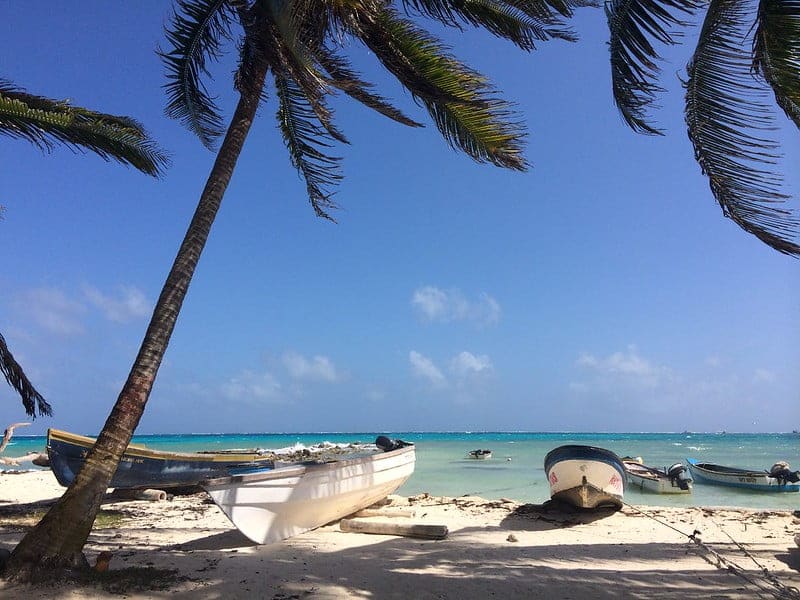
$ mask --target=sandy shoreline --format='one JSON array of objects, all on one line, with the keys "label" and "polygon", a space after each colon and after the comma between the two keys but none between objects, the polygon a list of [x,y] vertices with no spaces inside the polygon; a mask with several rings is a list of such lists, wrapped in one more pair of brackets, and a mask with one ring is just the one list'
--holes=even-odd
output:
[{"label": "sandy shoreline", "polygon": [[[617,513],[592,516],[545,512],[511,501],[489,501],[474,497],[393,497],[392,506],[416,513],[404,522],[446,525],[450,532],[444,541],[342,532],[336,523],[276,544],[258,546],[243,537],[202,493],[161,502],[111,501],[104,503],[104,528],[95,527],[85,551],[91,563],[102,550],[113,552],[109,571],[94,585],[36,588],[13,586],[0,581],[0,597],[5,599],[62,598],[265,598],[274,600],[353,598],[444,599],[523,598],[738,598],[773,597],[791,587],[800,588],[800,552],[793,538],[800,530],[800,520],[793,512],[719,508],[626,507]],[[18,515],[37,511],[64,492],[49,470],[0,476],[0,548],[12,549],[27,526]],[[686,536],[696,530],[705,546],[699,546]]]}]

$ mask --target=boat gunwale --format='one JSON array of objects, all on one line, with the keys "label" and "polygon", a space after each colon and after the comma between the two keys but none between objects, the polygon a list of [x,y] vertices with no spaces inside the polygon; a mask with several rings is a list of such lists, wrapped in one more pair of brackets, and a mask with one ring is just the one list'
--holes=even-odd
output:
[{"label": "boat gunwale", "polygon": [[297,465],[291,464],[269,468],[265,467],[257,472],[238,474],[222,477],[204,479],[199,482],[200,486],[204,488],[223,486],[232,484],[249,483],[289,477],[301,476],[308,471],[319,473],[326,470],[334,470],[359,464],[371,463],[415,452],[415,446],[411,444],[388,452],[382,452],[378,451],[370,454],[347,459],[323,462],[309,461]]},{"label": "boat gunwale", "polygon": [[[270,462],[274,460],[274,454],[269,452],[262,454],[255,452],[204,452],[200,453],[165,451],[152,449],[142,445],[131,444],[124,450],[124,455],[157,460],[191,460],[201,462]],[[51,440],[67,444],[71,444],[89,450],[94,446],[97,438],[75,434],[61,430],[50,428],[47,434],[47,447],[49,451]]]}]

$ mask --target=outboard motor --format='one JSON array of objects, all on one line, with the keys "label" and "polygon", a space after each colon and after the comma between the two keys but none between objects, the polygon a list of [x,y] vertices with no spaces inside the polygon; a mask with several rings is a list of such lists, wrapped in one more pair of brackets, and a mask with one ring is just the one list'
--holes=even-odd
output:
[{"label": "outboard motor", "polygon": [[393,440],[385,436],[381,435],[376,438],[375,445],[379,448],[384,452],[388,452],[394,450],[408,446],[413,445],[412,443],[397,439],[398,440]]},{"label": "outboard motor", "polygon": [[685,490],[689,489],[690,480],[687,475],[687,468],[681,463],[676,463],[669,467],[666,471],[673,485],[677,485],[680,489]]},{"label": "outboard motor", "polygon": [[792,472],[787,462],[783,461],[779,461],[773,465],[769,472],[770,477],[776,478],[780,486],[789,483],[797,483],[800,479],[800,472],[796,471]]}]

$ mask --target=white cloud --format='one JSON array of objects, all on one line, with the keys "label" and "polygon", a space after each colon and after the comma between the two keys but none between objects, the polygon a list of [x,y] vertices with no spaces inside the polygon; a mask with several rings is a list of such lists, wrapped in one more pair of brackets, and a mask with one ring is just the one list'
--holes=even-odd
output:
[{"label": "white cloud", "polygon": [[639,355],[636,347],[632,346],[625,352],[617,352],[605,357],[598,357],[591,354],[581,354],[577,361],[578,365],[592,370],[601,375],[612,377],[631,383],[649,387],[656,387],[666,377],[670,375],[667,368],[656,365]]},{"label": "white cloud", "polygon": [[763,368],[756,369],[752,380],[756,383],[771,383],[775,382],[777,378],[774,372]]},{"label": "white cloud", "polygon": [[414,375],[427,380],[431,383],[437,386],[443,386],[447,384],[446,378],[436,365],[428,358],[417,352],[412,350],[409,354],[409,360],[411,364]]},{"label": "white cloud", "polygon": [[260,401],[277,401],[282,400],[282,387],[275,377],[269,373],[255,373],[246,369],[239,375],[222,384],[221,391],[224,397],[230,400],[245,402]]},{"label": "white cloud", "polygon": [[135,318],[145,317],[150,313],[151,309],[150,305],[142,292],[133,286],[119,286],[119,297],[114,297],[105,294],[93,286],[85,286],[84,291],[85,296],[90,303],[101,310],[107,319],[116,322],[125,322]]},{"label": "white cloud", "polygon": [[31,317],[36,324],[48,331],[56,334],[67,335],[83,333],[84,329],[80,318],[86,310],[83,304],[67,297],[62,291],[54,288],[36,288],[23,293],[17,301],[17,305],[21,311]]},{"label": "white cloud", "polygon": [[413,308],[425,319],[432,322],[471,321],[483,324],[493,324],[499,321],[501,310],[499,303],[492,297],[482,292],[475,301],[468,300],[459,290],[455,289],[446,291],[433,286],[425,286],[414,291],[411,302]]},{"label": "white cloud", "polygon": [[319,355],[313,357],[309,359],[295,352],[288,352],[283,355],[282,361],[290,376],[295,379],[306,380],[332,382],[339,382],[342,378],[342,374],[338,372],[331,360],[327,357]]},{"label": "white cloud", "polygon": [[453,372],[460,377],[464,377],[471,374],[491,371],[493,368],[490,358],[486,355],[475,356],[471,353],[466,351],[462,351],[451,360],[450,367]]}]

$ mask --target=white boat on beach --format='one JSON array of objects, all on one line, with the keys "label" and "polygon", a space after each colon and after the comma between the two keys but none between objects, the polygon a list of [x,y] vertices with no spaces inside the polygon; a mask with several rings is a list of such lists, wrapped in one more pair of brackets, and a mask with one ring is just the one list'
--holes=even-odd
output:
[{"label": "white boat on beach", "polygon": [[256,468],[242,471],[231,476],[204,480],[200,484],[229,519],[246,537],[259,544],[276,542],[340,519],[373,504],[394,492],[412,475],[415,465],[415,446],[401,441],[393,441],[381,436],[376,441],[377,449],[349,457],[343,456],[329,462],[308,462],[282,465],[277,463],[274,469]]},{"label": "white boat on beach", "polygon": [[661,494],[690,494],[692,490],[692,481],[688,476],[686,466],[681,463],[677,463],[669,467],[659,468],[647,466],[636,460],[622,459],[626,472],[627,485],[644,491]]},{"label": "white boat on beach", "polygon": [[544,462],[545,472],[549,482],[552,499],[566,502],[578,508],[597,508],[603,506],[610,506],[621,508],[624,494],[625,476],[625,468],[621,459],[614,453],[608,450],[591,446],[575,445],[564,445],[551,450],[545,457]]}]

